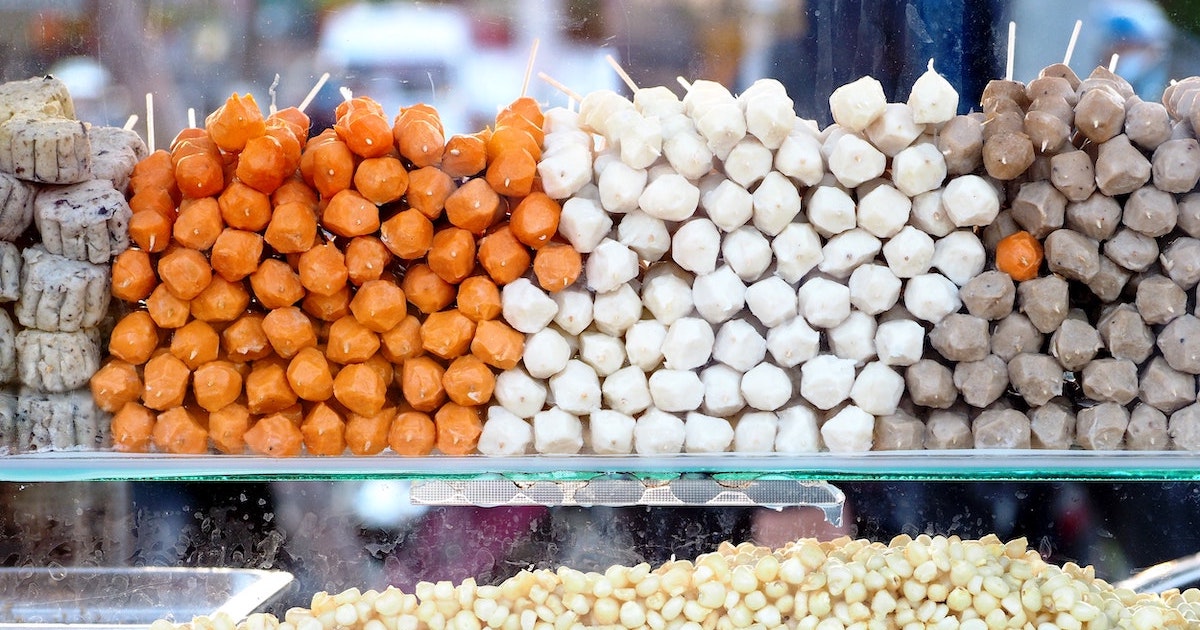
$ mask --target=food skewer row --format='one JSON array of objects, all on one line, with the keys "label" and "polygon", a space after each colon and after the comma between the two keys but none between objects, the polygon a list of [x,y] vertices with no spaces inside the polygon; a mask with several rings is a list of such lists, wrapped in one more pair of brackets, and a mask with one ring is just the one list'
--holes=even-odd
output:
[{"label": "food skewer row", "polygon": [[[197,306],[236,305],[251,312],[213,327],[223,374],[241,376],[234,402],[177,388],[164,400],[197,413],[189,448],[205,448],[205,420],[191,399],[250,406],[249,390],[282,383],[289,393],[237,416],[240,430],[266,415],[285,414],[251,437],[261,452],[298,453],[315,403],[331,428],[351,413],[365,437],[351,452],[379,452],[383,425],[401,426],[394,451],[505,454],[781,450],[788,451],[987,447],[1186,448],[1195,422],[1189,296],[1200,267],[1187,196],[1200,176],[1189,122],[1172,122],[1188,90],[1173,92],[1166,105],[1141,102],[1123,80],[1103,67],[1082,80],[1064,63],[1049,67],[1027,86],[1005,79],[988,84],[980,113],[956,117],[957,95],[931,64],[906,103],[888,103],[870,76],[838,89],[829,99],[836,124],[823,130],[796,118],[782,85],[764,80],[736,97],[712,81],[686,81],[682,100],[666,87],[638,88],[632,101],[608,91],[583,96],[578,113],[553,108],[544,115],[526,98],[501,111],[492,130],[445,139],[431,108],[406,107],[391,125],[370,98],[350,96],[338,110],[338,123],[295,151],[284,124],[233,98],[206,126],[179,134],[169,156],[181,201],[176,208],[169,181],[154,194],[135,189],[130,233],[138,248],[119,264],[113,290],[142,301],[158,329],[150,348],[171,346]],[[392,328],[368,326],[354,300],[402,293],[410,307]],[[292,362],[325,381],[370,383],[366,404],[323,384],[309,401],[287,377]],[[466,412],[444,422],[464,430],[439,434],[437,417],[446,401]],[[163,360],[153,366],[188,379],[197,366]],[[447,390],[462,370],[472,384],[456,398]],[[310,452],[342,452],[334,439]]]},{"label": "food skewer row", "polygon": [[[528,569],[495,585],[479,585],[471,577],[457,584],[450,581],[419,582],[411,594],[390,586],[382,591],[349,589],[336,594],[315,593],[309,608],[293,607],[281,618],[259,613],[235,624],[237,629],[398,628],[533,628],[638,627],[687,629],[738,627],[858,628],[885,627],[963,628],[1127,628],[1135,630],[1194,626],[1200,619],[1200,590],[1141,595],[1097,579],[1091,567],[1049,565],[1022,538],[1005,543],[991,535],[978,540],[923,535],[898,537],[886,544],[846,538],[825,542],[802,538],[777,549],[727,542],[693,560],[673,560],[656,567],[644,563],[631,567],[612,565],[603,572],[585,572],[568,567]],[[228,616],[200,617],[178,624],[162,619],[151,625],[152,630],[236,627]]]},{"label": "food skewer row", "polygon": [[171,146],[141,163],[133,186],[136,209],[130,228],[135,245],[115,262],[113,294],[139,306],[116,325],[108,348],[113,358],[91,382],[102,406],[113,413],[117,449],[207,452],[210,442],[222,452],[252,451],[271,455],[377,453],[386,448],[408,455],[473,452],[481,426],[479,407],[490,401],[495,370],[515,366],[525,340],[500,320],[500,287],[527,272],[553,290],[573,284],[582,266],[578,252],[554,242],[559,204],[532,188],[542,140],[540,110],[525,97],[499,113],[494,130],[445,139],[436,111],[423,105],[406,108],[390,124],[372,99],[352,96],[338,107],[336,125],[308,140],[308,119],[292,107],[263,118],[252,98],[235,95],[200,128],[182,131]]},{"label": "food skewer row", "polygon": [[110,261],[128,247],[128,224],[131,212],[124,195],[134,165],[147,155],[147,147],[132,129],[136,116],[124,128],[91,126],[75,119],[72,99],[60,80],[46,77],[5,83],[0,88],[0,231],[0,301],[12,304],[0,314],[0,382],[12,389],[0,398],[0,452],[18,452],[79,448],[94,449],[108,447],[108,416],[91,404],[91,397],[83,388],[98,367],[102,356],[101,342],[110,314]]}]

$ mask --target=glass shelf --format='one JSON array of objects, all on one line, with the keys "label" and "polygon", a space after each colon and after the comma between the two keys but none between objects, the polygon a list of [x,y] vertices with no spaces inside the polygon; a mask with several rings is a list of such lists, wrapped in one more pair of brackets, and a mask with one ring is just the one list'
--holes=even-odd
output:
[{"label": "glass shelf", "polygon": [[690,473],[728,479],[778,478],[800,480],[1080,480],[1135,480],[1200,481],[1200,454],[1171,451],[1138,451],[1134,452],[961,450],[955,451],[929,451],[747,455],[732,453],[659,456],[538,456],[494,458],[476,456],[409,458],[392,456],[324,458],[310,457],[278,459],[244,456],[172,456],[82,452],[53,452],[0,457],[0,481],[27,482],[47,481],[230,480],[455,479],[508,479],[518,481],[585,481],[600,475],[623,474],[642,479],[669,479]]}]

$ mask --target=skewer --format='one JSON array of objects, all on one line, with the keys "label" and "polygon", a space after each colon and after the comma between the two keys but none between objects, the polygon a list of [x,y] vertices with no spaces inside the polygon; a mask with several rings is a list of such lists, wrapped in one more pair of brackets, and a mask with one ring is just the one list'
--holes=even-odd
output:
[{"label": "skewer", "polygon": [[1119,58],[1119,53],[1114,53],[1111,58],[1108,67],[1108,71],[1115,74],[1115,72]]},{"label": "skewer", "polygon": [[1063,65],[1069,66],[1073,52],[1082,24],[1082,20],[1076,20],[1063,61]]},{"label": "skewer", "polygon": [[633,93],[638,92],[639,88],[637,84],[632,79],[623,69],[611,54],[606,54],[605,59],[617,74]]},{"label": "skewer", "polygon": [[150,153],[154,153],[155,149],[155,139],[153,103],[153,94],[148,92],[145,96],[147,115],[146,121],[147,127],[147,148]]},{"label": "skewer", "polygon": [[539,71],[537,74],[538,78],[542,80],[573,100],[582,101],[582,97],[580,95],[561,83],[551,77],[544,72]]},{"label": "skewer", "polygon": [[125,123],[123,127],[124,130],[131,130],[137,122],[139,120],[139,116],[136,114],[132,114]]},{"label": "skewer", "polygon": [[1010,21],[1008,31],[1008,43],[1005,78],[1005,81],[1012,81],[1015,52],[1015,44],[1016,26],[1015,21]]},{"label": "skewer", "polygon": [[298,111],[303,112],[308,107],[315,98],[317,94],[331,76],[327,71],[321,75],[316,84],[312,87],[308,93],[298,106]]},{"label": "skewer", "polygon": [[691,85],[685,78],[681,76],[677,76],[676,79],[679,84],[687,91],[690,93]]},{"label": "skewer", "polygon": [[345,101],[349,101],[353,99],[353,94],[351,89],[347,87],[343,86],[339,88],[339,92]]},{"label": "skewer", "polygon": [[540,38],[534,38],[532,42],[526,68],[523,79],[520,95],[522,97],[526,96],[540,41]]},{"label": "skewer", "polygon": [[274,115],[277,111],[276,102],[276,91],[280,81],[280,75],[276,73],[273,80],[268,89],[268,93],[270,97],[269,113]]},{"label": "skewer", "polygon": [[196,119],[195,108],[189,107],[187,111],[187,119],[189,128],[196,128]]}]

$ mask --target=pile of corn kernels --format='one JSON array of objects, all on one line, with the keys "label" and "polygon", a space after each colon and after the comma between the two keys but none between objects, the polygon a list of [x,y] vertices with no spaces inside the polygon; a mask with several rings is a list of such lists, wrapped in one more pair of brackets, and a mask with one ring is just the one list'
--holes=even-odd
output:
[{"label": "pile of corn kernels", "polygon": [[1069,563],[1062,567],[1048,563],[1021,538],[1005,544],[992,534],[978,540],[902,535],[887,544],[843,537],[826,543],[804,538],[778,549],[726,543],[693,561],[675,560],[654,568],[645,563],[632,567],[614,565],[601,574],[565,568],[525,570],[497,585],[477,585],[471,578],[456,586],[448,581],[419,583],[412,594],[390,587],[381,592],[352,589],[333,595],[322,592],[313,597],[310,608],[291,608],[282,619],[259,613],[237,624],[227,617],[201,618],[179,625],[160,619],[151,630],[322,630],[337,629],[390,630],[445,629],[561,630],[596,627],[698,630],[783,627],[813,630],[883,629],[983,630],[1005,628],[1045,630],[1200,628],[1200,590],[1149,595],[1117,588],[1095,577],[1094,570]]}]

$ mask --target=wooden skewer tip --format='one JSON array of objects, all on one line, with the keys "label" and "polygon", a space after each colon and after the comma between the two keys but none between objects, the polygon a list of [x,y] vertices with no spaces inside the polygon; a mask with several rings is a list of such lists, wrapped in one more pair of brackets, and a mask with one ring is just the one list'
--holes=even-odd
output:
[{"label": "wooden skewer tip", "polygon": [[320,90],[328,80],[330,76],[330,73],[326,72],[320,76],[318,80],[298,106],[298,110],[302,112],[311,104]]}]

